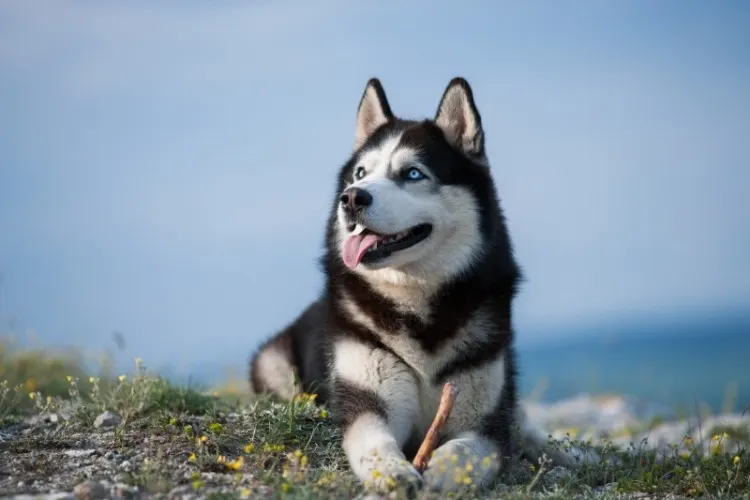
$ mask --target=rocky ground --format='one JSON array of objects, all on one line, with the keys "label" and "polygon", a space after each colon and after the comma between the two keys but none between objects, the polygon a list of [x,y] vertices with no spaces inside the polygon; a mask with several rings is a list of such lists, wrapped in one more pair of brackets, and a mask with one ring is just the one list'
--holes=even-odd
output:
[{"label": "rocky ground", "polygon": [[609,442],[620,448],[632,447],[661,450],[670,449],[676,445],[678,452],[710,454],[717,445],[716,435],[722,439],[719,445],[722,449],[736,449],[750,444],[750,411],[746,410],[718,415],[688,415],[684,418],[677,418],[669,407],[619,396],[595,396],[587,394],[581,394],[575,397],[553,403],[543,404],[526,401],[524,405],[530,418],[540,426],[549,430],[554,438],[561,439],[568,435],[575,439],[597,443]]},{"label": "rocky ground", "polygon": [[[138,394],[139,398],[112,399],[110,405],[120,410],[92,412],[89,404],[61,401],[39,405],[39,412],[0,429],[0,496],[8,498],[352,498],[364,493],[351,475],[340,451],[340,436],[327,417],[326,409],[315,405],[313,397],[304,396],[292,405],[261,401],[232,405],[207,396],[163,394],[165,385],[156,405],[139,400],[154,396],[134,386],[117,389],[123,394]],[[745,450],[750,434],[750,416],[735,414],[711,417],[698,421],[668,421],[662,423],[641,406],[624,398],[601,398],[584,395],[554,404],[525,403],[531,419],[548,429],[565,446],[578,439],[577,445],[595,447],[604,458],[603,464],[576,473],[557,467],[520,461],[492,492],[467,491],[464,497],[509,498],[676,498],[692,496],[718,496],[746,498],[750,495],[750,457]],[[629,449],[624,454],[614,448]]]}]

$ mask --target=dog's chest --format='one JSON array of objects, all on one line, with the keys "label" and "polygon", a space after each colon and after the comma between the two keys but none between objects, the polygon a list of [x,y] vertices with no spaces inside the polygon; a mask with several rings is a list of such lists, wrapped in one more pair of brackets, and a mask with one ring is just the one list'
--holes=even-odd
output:
[{"label": "dog's chest", "polygon": [[[364,312],[351,297],[343,295],[342,304],[350,318],[370,331],[411,369],[418,383],[420,414],[416,426],[417,432],[424,432],[432,421],[438,408],[443,383],[435,383],[436,375],[459,356],[478,349],[498,328],[489,309],[478,309],[459,327],[439,343],[436,349],[428,350],[420,339],[416,338],[406,325],[392,331],[382,329],[371,315]],[[501,354],[496,359],[487,361],[480,366],[468,367],[451,377],[459,392],[453,412],[446,429],[446,435],[477,427],[478,420],[494,409],[504,384],[504,359]],[[430,335],[430,328],[426,328],[423,334]],[[424,314],[425,321],[430,317]]]},{"label": "dog's chest", "polygon": [[[404,334],[383,338],[383,342],[410,367],[418,380],[420,414],[415,424],[415,430],[420,436],[425,433],[435,416],[438,409],[443,387],[443,382],[435,383],[435,376],[461,352],[471,349],[477,349],[482,340],[488,335],[492,326],[487,315],[477,314],[447,342],[434,352],[429,352],[422,347],[419,341]],[[505,383],[505,362],[503,354],[499,354],[496,358],[477,366],[467,368],[451,376],[450,381],[456,386],[458,393],[451,415],[443,432],[443,438],[450,438],[469,430],[476,429],[483,417],[495,410]]]}]

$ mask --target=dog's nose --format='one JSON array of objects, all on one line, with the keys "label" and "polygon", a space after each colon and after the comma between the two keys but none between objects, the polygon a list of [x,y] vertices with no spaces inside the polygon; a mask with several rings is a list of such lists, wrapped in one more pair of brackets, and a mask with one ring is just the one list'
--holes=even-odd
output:
[{"label": "dog's nose", "polygon": [[340,197],[340,201],[344,207],[353,211],[360,210],[371,205],[373,200],[372,195],[367,191],[363,189],[354,187],[350,187],[345,190]]}]

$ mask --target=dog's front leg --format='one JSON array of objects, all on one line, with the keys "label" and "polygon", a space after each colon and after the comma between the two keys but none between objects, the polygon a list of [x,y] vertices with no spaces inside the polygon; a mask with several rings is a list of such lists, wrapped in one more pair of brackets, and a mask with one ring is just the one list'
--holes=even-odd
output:
[{"label": "dog's front leg", "polygon": [[350,339],[340,339],[334,342],[331,407],[333,416],[342,428],[343,436],[343,447],[352,470],[363,483],[372,485],[378,490],[389,490],[397,485],[406,483],[410,486],[421,486],[421,476],[403,454],[402,447],[411,434],[418,409],[418,390],[413,373],[404,363],[390,352]]}]

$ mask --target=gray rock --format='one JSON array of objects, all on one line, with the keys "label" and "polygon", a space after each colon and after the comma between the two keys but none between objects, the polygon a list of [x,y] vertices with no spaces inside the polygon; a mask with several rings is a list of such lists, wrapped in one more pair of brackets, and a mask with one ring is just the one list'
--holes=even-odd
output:
[{"label": "gray rock", "polygon": [[100,483],[92,480],[88,480],[79,484],[74,489],[74,495],[77,500],[93,500],[102,499],[108,497],[109,493],[105,487]]},{"label": "gray rock", "polygon": [[558,466],[551,469],[544,475],[542,479],[546,487],[558,486],[562,486],[572,479],[573,474],[570,470],[563,467]]},{"label": "gray rock", "polygon": [[119,483],[115,485],[115,492],[118,497],[125,498],[133,498],[139,494],[139,490],[137,487],[128,485],[123,483]]},{"label": "gray rock", "polygon": [[72,493],[62,492],[58,492],[56,493],[52,493],[36,498],[44,500],[74,500],[75,498]]},{"label": "gray rock", "polygon": [[122,420],[120,416],[110,411],[106,411],[101,414],[97,416],[94,422],[94,428],[109,427],[113,427],[118,425]]}]

